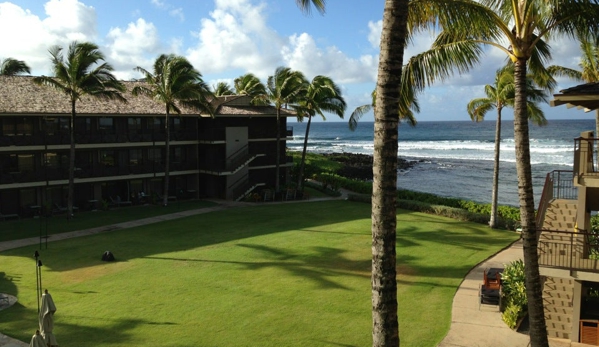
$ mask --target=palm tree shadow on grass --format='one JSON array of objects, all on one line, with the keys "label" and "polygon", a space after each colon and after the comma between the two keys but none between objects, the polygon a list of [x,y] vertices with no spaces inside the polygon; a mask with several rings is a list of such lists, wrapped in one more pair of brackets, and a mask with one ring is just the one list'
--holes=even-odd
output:
[{"label": "palm tree shadow on grass", "polygon": [[348,276],[356,276],[364,278],[370,277],[370,259],[356,260],[345,257],[346,250],[332,247],[313,247],[307,252],[296,252],[292,250],[252,244],[237,244],[237,246],[253,250],[262,255],[264,261],[249,261],[217,260],[152,256],[144,257],[148,259],[193,262],[220,263],[239,265],[250,271],[254,271],[269,268],[276,268],[284,270],[292,276],[310,280],[322,289],[337,289],[352,290],[342,284],[333,280],[334,278]]},{"label": "palm tree shadow on grass", "polygon": [[[142,319],[109,318],[103,317],[102,322],[109,322],[108,326],[100,327],[97,322],[92,324],[91,320],[96,320],[99,318],[93,317],[77,316],[69,315],[64,312],[57,312],[56,323],[60,318],[59,328],[54,331],[58,341],[79,341],[81,336],[86,336],[87,341],[93,345],[93,342],[106,344],[125,345],[129,342],[134,343],[131,339],[136,337],[130,335],[127,331],[132,331],[141,325],[172,325],[177,323],[167,322],[161,322]],[[29,341],[32,335],[35,331],[36,322],[31,321],[30,309],[17,302],[7,313],[6,318],[8,322],[5,326],[10,326],[9,331],[31,331],[31,334],[18,335],[13,337],[21,341]],[[64,322],[66,317],[71,321],[81,322],[78,324],[69,324]]]}]

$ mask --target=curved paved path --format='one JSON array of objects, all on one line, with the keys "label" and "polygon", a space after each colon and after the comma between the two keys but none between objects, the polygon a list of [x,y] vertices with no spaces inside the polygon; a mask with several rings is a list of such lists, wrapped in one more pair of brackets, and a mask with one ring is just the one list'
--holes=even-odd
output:
[{"label": "curved paved path", "polygon": [[[523,258],[522,240],[518,240],[508,247],[474,267],[466,276],[456,292],[453,302],[452,311],[452,319],[450,331],[437,347],[529,347],[529,336],[509,329],[501,319],[501,315],[496,306],[481,305],[479,309],[478,298],[479,286],[482,282],[484,269],[502,267],[509,263]],[[550,347],[591,346],[586,344],[572,343],[568,340],[558,339],[549,339]]]}]

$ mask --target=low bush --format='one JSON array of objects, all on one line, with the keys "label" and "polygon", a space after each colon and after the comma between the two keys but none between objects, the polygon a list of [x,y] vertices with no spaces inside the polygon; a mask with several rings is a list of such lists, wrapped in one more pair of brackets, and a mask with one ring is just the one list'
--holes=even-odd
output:
[{"label": "low bush", "polygon": [[325,187],[321,184],[315,183],[310,181],[306,181],[304,184],[305,187],[309,187],[325,194],[329,196],[337,197],[341,195],[341,193],[337,190],[333,190]]},{"label": "low bush", "polygon": [[502,306],[506,307],[502,314],[502,318],[507,325],[512,329],[516,329],[519,322],[527,315],[527,301],[525,283],[524,264],[522,260],[517,260],[508,264],[505,268],[502,274]]},{"label": "low bush", "polygon": [[517,329],[518,325],[518,324],[523,313],[522,312],[522,307],[514,304],[511,304],[507,306],[505,310],[502,314],[502,319],[510,329],[515,330]]}]

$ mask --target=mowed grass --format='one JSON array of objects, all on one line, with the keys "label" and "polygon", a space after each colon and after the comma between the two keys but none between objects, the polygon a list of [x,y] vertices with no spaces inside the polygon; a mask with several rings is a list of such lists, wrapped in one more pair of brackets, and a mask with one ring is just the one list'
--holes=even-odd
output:
[{"label": "mowed grass", "polygon": [[[49,289],[57,306],[54,332],[61,346],[366,346],[371,344],[371,302],[370,279],[371,246],[370,205],[345,201],[325,201],[293,204],[273,204],[231,209],[125,230],[51,243],[48,248],[41,251],[43,287]],[[398,211],[398,287],[401,346],[434,346],[446,335],[451,319],[451,304],[456,288],[470,268],[516,239],[518,235],[504,231],[491,230],[485,226],[417,213]],[[33,246],[0,253],[0,291],[16,295],[20,301],[14,306],[0,312],[0,331],[28,343],[37,326],[37,313],[35,264],[32,256],[37,247]],[[113,251],[118,261],[109,263],[99,260],[105,250]]]},{"label": "mowed grass", "polygon": [[0,242],[18,239],[43,236],[47,233],[49,235],[78,230],[82,230],[95,227],[119,223],[131,220],[135,220],[193,209],[199,209],[216,205],[216,203],[202,200],[189,200],[185,201],[170,202],[168,206],[152,205],[143,205],[127,207],[112,208],[107,211],[89,211],[77,212],[72,220],[67,220],[66,214],[59,214],[46,218],[34,218],[12,219],[0,222]]}]

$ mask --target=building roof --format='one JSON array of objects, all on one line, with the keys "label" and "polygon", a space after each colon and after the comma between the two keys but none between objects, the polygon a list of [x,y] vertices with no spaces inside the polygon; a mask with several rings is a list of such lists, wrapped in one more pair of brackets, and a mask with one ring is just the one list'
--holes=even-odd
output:
[{"label": "building roof", "polygon": [[577,107],[578,109],[582,109],[586,112],[599,109],[599,83],[593,82],[575,86],[567,89],[561,90],[559,94],[554,94],[554,99],[549,102],[552,107],[559,106],[564,104],[569,108]]},{"label": "building roof", "polygon": [[[0,76],[0,117],[4,115],[70,115],[70,102],[67,96],[50,87],[34,84],[32,76]],[[77,104],[77,114],[82,115],[116,116],[147,115],[165,115],[164,105],[144,96],[133,96],[130,92],[135,85],[144,82],[124,81],[127,91],[122,95],[127,99],[126,103],[113,100],[105,100],[84,96]],[[212,102],[216,117],[254,116],[271,117],[276,116],[276,109],[271,106],[254,106],[250,104],[250,98],[245,96],[216,97]],[[181,107],[182,115],[195,116],[199,115],[197,111]],[[289,110],[282,110],[281,115],[287,117],[295,117],[295,113]],[[200,115],[209,117],[208,113]]]}]

